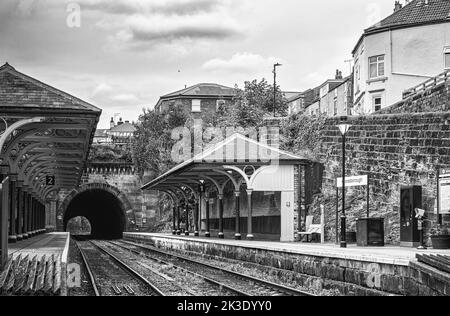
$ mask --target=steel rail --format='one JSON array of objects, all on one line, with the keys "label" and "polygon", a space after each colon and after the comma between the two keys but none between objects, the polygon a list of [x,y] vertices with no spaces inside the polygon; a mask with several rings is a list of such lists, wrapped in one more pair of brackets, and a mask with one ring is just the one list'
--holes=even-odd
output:
[{"label": "steel rail", "polygon": [[92,241],[89,241],[90,245],[91,244],[105,254],[115,261],[118,265],[120,267],[127,272],[133,276],[141,282],[145,284],[150,288],[159,296],[165,296],[165,294],[157,287],[147,279],[121,260],[107,250],[100,246],[96,243]]},{"label": "steel rail", "polygon": [[[146,245],[142,245],[127,241],[122,240],[121,242],[125,244],[131,245],[145,250],[157,253],[167,256],[176,258],[180,260],[200,265],[228,274],[233,275],[234,277],[249,281],[251,283],[257,284],[261,284],[265,288],[274,290],[283,294],[286,294],[290,296],[317,296],[313,294],[292,288],[282,285],[274,283],[269,281],[263,280],[223,268],[219,267],[203,262],[183,256],[175,254],[151,247]],[[251,294],[247,294],[244,296],[251,296]],[[239,290],[233,289],[233,291],[241,291]]]},{"label": "steel rail", "polygon": [[97,285],[97,281],[92,271],[92,269],[88,260],[82,248],[78,243],[78,238],[75,238],[75,243],[81,255],[83,263],[88,273],[91,285],[92,285],[95,295],[96,296],[101,296]]},{"label": "steel rail", "polygon": [[[218,281],[212,279],[190,270],[177,266],[176,265],[176,269],[183,272],[188,273],[197,277],[198,277],[211,284],[218,286],[221,288],[229,290],[229,291],[237,293],[240,296],[251,296],[251,294],[245,292],[227,285]],[[118,247],[131,252],[137,255],[142,255],[146,257],[146,258],[168,266],[174,266],[172,263],[156,258],[151,257],[150,255],[144,254],[136,250],[131,249],[119,244],[120,243],[112,242],[108,242],[111,244]]]}]

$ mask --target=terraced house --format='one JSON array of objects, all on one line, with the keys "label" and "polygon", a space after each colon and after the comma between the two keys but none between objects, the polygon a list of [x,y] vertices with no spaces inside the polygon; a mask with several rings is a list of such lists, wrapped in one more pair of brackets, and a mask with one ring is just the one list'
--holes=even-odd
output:
[{"label": "terraced house", "polygon": [[394,13],[373,26],[365,30],[352,52],[355,61],[354,72],[354,109],[356,113],[371,113],[402,100],[402,95],[404,91],[450,69],[450,0],[412,0],[403,7],[398,0],[395,4]]}]

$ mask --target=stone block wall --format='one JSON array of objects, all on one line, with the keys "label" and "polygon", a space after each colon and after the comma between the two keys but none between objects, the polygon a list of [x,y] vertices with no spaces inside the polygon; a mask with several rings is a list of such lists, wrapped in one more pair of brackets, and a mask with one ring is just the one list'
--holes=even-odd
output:
[{"label": "stone block wall", "polygon": [[[400,190],[402,186],[418,185],[423,187],[423,207],[427,212],[428,219],[436,222],[435,210],[437,206],[437,168],[450,168],[450,113],[430,113],[377,115],[362,117],[350,117],[347,122],[353,126],[347,136],[346,155],[347,176],[370,174],[370,209],[372,217],[384,217],[387,241],[395,244],[399,242],[400,236]],[[334,229],[336,206],[336,178],[342,175],[342,151],[341,136],[336,126],[340,122],[340,118],[329,118],[323,133],[323,142],[321,150],[321,155],[325,168],[323,187],[324,200],[326,204],[327,230],[331,239],[334,234]],[[354,188],[347,190],[346,199],[348,203],[349,229],[354,230],[357,218],[366,216],[366,188]],[[444,216],[444,222],[450,225],[450,216]],[[428,231],[431,223],[426,226]]]},{"label": "stone block wall", "polygon": [[137,226],[140,227],[145,227],[146,221],[155,217],[158,212],[158,204],[157,193],[149,191],[141,191],[142,182],[136,174],[132,173],[114,173],[104,172],[102,173],[87,173],[83,179],[83,184],[90,183],[106,183],[116,188],[126,196],[133,208]]},{"label": "stone block wall", "polygon": [[125,234],[124,238],[135,242],[152,245],[158,248],[180,253],[189,257],[202,256],[206,259],[210,257],[237,260],[243,264],[254,264],[255,269],[267,269],[267,272],[272,274],[276,271],[277,277],[281,280],[288,279],[316,291],[327,290],[337,290],[342,295],[370,296],[387,295],[426,296],[450,296],[450,280],[443,274],[418,265],[411,266],[407,261],[397,262],[393,260],[360,259],[355,256],[350,259],[343,256],[309,254],[307,250],[297,251],[282,251],[260,246],[258,248],[234,244],[213,243],[206,241],[149,234],[145,235],[133,234]]}]

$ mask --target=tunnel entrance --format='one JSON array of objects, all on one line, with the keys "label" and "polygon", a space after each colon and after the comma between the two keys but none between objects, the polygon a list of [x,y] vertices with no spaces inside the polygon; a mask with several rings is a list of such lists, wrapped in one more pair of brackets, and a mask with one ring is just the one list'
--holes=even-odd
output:
[{"label": "tunnel entrance", "polygon": [[122,239],[126,224],[126,212],[125,207],[120,199],[114,193],[101,189],[97,188],[83,191],[76,194],[70,201],[67,206],[64,216],[64,230],[67,231],[69,222],[72,218],[83,217],[89,221],[91,228],[91,234],[92,238],[101,239]]},{"label": "tunnel entrance", "polygon": [[88,236],[91,235],[91,225],[88,219],[84,217],[80,216],[79,217],[75,217],[71,219],[68,221],[66,231],[68,232],[72,235],[84,236],[84,235]]}]

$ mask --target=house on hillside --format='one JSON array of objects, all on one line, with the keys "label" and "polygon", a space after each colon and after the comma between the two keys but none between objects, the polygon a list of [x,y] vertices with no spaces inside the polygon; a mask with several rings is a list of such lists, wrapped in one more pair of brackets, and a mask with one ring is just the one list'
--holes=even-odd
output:
[{"label": "house on hillside", "polygon": [[195,117],[200,117],[209,112],[216,112],[221,106],[225,106],[232,103],[236,93],[236,89],[213,83],[201,83],[182,90],[170,93],[161,97],[155,107],[155,112],[160,113],[166,111],[172,106],[185,109],[187,111],[194,114]]},{"label": "house on hillside", "polygon": [[324,114],[329,116],[352,115],[352,76],[350,76],[343,78],[341,71],[337,70],[334,79],[330,79],[326,81],[321,85],[310,91],[315,91],[315,93],[309,94],[314,98],[305,106],[304,113],[310,115]]},{"label": "house on hillside", "polygon": [[403,7],[400,2],[396,0],[394,13],[373,26],[365,30],[352,52],[355,61],[354,70],[354,114],[365,114],[372,113],[401,100],[404,90],[419,84],[430,78],[432,78],[450,68],[450,0],[412,0]]},{"label": "house on hillside", "polygon": [[93,144],[104,144],[125,145],[131,143],[132,140],[136,131],[136,129],[133,124],[128,121],[123,122],[122,118],[116,123],[113,118],[111,118],[110,129],[97,129],[95,134]]}]

